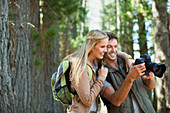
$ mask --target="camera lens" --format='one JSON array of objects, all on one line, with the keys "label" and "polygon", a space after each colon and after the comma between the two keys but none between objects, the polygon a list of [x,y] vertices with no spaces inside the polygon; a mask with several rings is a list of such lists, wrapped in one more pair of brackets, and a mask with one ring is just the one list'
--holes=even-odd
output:
[{"label": "camera lens", "polygon": [[152,71],[155,75],[156,76],[160,78],[163,77],[163,73],[166,71],[166,67],[165,64],[161,63],[158,63],[152,62],[150,56],[146,54],[142,55],[141,54],[140,58],[136,59],[135,61],[135,65],[142,64],[140,63],[145,63],[146,69],[145,74],[148,75],[149,75],[149,71]]},{"label": "camera lens", "polygon": [[161,67],[160,66],[156,66],[155,73],[159,74],[161,71]]},{"label": "camera lens", "polygon": [[154,71],[153,71],[155,75],[156,76],[161,78],[162,77],[164,72],[165,72],[166,68],[165,64],[159,63],[158,63]]}]

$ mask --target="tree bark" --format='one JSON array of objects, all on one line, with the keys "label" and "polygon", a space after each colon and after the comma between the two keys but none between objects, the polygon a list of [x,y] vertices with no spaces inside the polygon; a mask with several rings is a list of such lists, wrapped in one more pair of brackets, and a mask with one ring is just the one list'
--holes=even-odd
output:
[{"label": "tree bark", "polygon": [[8,10],[9,12],[8,3],[9,5],[8,0],[2,0],[4,1],[0,1],[0,113],[15,113],[15,106],[14,95],[12,89],[11,77],[9,61],[9,53],[11,49],[12,45],[11,41],[9,37],[9,25]]},{"label": "tree bark", "polygon": [[[57,68],[59,64],[59,58],[60,60],[59,53],[59,25],[56,21],[45,18],[46,13],[49,13],[47,12],[43,12],[44,17],[43,18],[42,31],[42,48],[41,46],[42,53],[43,71],[42,75],[40,76],[44,78],[43,83],[43,87],[42,87],[45,94],[43,95],[45,96],[44,98],[45,102],[43,107],[44,111],[42,112],[47,113],[64,113],[64,109],[62,104],[58,101],[54,100],[51,88],[51,83],[50,85],[51,79],[51,77],[54,72],[57,71]],[[50,36],[45,37],[45,33],[48,29],[50,25],[51,26],[50,22],[54,24],[56,24],[56,28],[57,30],[56,35],[57,39],[52,42],[50,42],[49,38]],[[52,50],[49,49],[48,46],[50,43],[54,43],[53,44]],[[45,9],[43,10],[47,10],[49,9]]]},{"label": "tree bark", "polygon": [[116,20],[117,26],[116,24],[117,28],[117,36],[120,37],[120,7],[119,0],[116,0],[116,9],[117,15],[116,13],[116,18],[117,22]]},{"label": "tree bark", "polygon": [[41,44],[41,40],[40,19],[40,13],[39,0],[30,0],[30,21],[33,26],[31,29],[30,47],[30,51],[32,52],[31,57],[31,66],[30,64],[31,72],[31,95],[30,93],[31,99],[31,113],[44,113],[45,111],[45,96],[46,92],[44,90],[44,77],[41,75],[43,75],[42,60]]},{"label": "tree bark", "polygon": [[31,71],[30,67],[31,63],[30,42],[30,26],[29,22],[30,16],[30,0],[11,0],[11,9],[13,12],[13,20],[10,21],[12,21],[14,26],[11,27],[11,36],[10,36],[13,40],[13,49],[9,52],[11,52],[11,57],[10,55],[11,61],[11,67],[12,71],[11,72],[13,92],[14,92],[15,106],[16,112],[19,113],[30,113],[31,111],[31,87]]},{"label": "tree bark", "polygon": [[170,48],[170,36],[168,20],[168,15],[166,6],[167,0],[154,0],[152,6],[153,17],[154,27],[155,48],[155,61],[165,63],[167,68],[163,78],[156,78],[155,98],[154,102],[155,104],[156,102],[155,107],[158,113],[166,113],[170,112]]},{"label": "tree bark", "polygon": [[147,54],[148,53],[147,44],[146,33],[145,26],[144,15],[143,17],[142,13],[138,13],[137,15],[139,28],[138,32],[139,36],[139,43],[140,51],[139,49],[140,54]]},{"label": "tree bark", "polygon": [[[83,38],[83,34],[85,29],[85,12],[83,12],[83,19],[81,23],[80,33],[80,37]],[[86,2],[88,1],[84,0],[81,0],[81,6],[84,8],[86,8]]]}]

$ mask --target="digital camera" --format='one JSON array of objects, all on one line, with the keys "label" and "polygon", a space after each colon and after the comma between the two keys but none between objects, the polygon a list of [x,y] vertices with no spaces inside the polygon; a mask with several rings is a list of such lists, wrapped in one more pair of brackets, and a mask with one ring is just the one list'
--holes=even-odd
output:
[{"label": "digital camera", "polygon": [[141,55],[139,59],[138,57],[135,61],[135,65],[143,63],[145,63],[146,70],[145,73],[147,75],[149,75],[149,73],[151,70],[154,74],[156,76],[160,78],[164,77],[163,76],[163,74],[166,70],[166,68],[165,64],[161,63],[158,63],[152,62],[150,56],[146,54],[142,55]]}]

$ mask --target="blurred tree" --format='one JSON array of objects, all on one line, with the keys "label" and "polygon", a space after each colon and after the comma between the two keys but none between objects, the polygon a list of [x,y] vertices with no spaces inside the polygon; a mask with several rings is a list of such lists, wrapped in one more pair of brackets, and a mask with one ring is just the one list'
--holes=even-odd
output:
[{"label": "blurred tree", "polygon": [[134,7],[132,7],[132,0],[125,0],[127,1],[120,2],[120,37],[119,41],[121,46],[121,50],[128,53],[129,54],[133,57],[134,57],[133,42],[133,36],[132,38],[133,32],[133,22],[132,22],[134,17],[133,13],[134,9]]},{"label": "blurred tree", "polygon": [[102,13],[104,14],[101,16],[102,20],[102,30],[105,31],[111,31],[112,29],[113,33],[115,33],[117,35],[116,27],[117,23],[116,24],[117,20],[116,16],[117,18],[116,14],[117,16],[116,8],[116,1],[114,0],[114,2],[108,3],[105,2],[105,0],[102,0],[103,8]]},{"label": "blurred tree", "polygon": [[10,0],[10,10],[12,15],[10,16],[12,17],[10,21],[11,21],[12,24],[10,26],[10,37],[12,44],[11,50],[9,51],[10,53],[10,63],[11,69],[12,85],[12,89],[14,93],[14,99],[15,105],[14,109],[15,109],[17,113],[30,113],[31,111],[31,86],[32,81],[31,80],[31,69],[30,67],[31,63],[31,59],[30,40],[31,35],[30,28],[31,25],[30,20],[30,0]]},{"label": "blurred tree", "polygon": [[[30,106],[31,112],[44,113],[42,112],[47,111],[45,107],[43,106],[47,105],[45,103],[47,102],[46,99],[47,98],[50,96],[46,94],[46,90],[44,88],[45,84],[45,80],[43,75],[42,60],[41,44],[41,39],[40,22],[40,13],[39,0],[30,0],[30,18],[31,26],[32,24],[30,31],[31,29],[31,38],[29,38],[30,40],[30,49],[32,54],[31,55],[31,66],[30,64],[31,72],[31,95],[30,93],[31,99],[31,108]],[[52,107],[52,104],[51,105]]]},{"label": "blurred tree", "polygon": [[[59,47],[60,49],[59,42],[59,22],[61,21],[56,21],[56,15],[57,15],[49,4],[45,1],[41,1],[42,3],[40,9],[42,10],[41,14],[43,15],[41,27],[41,44],[42,42],[41,48],[42,54],[43,74],[40,76],[44,76],[44,89],[46,98],[46,102],[44,104],[45,112],[56,113],[63,113],[64,111],[63,105],[61,103],[54,100],[53,97],[51,89],[50,79],[52,74],[56,71],[57,71],[57,67],[59,64]],[[55,5],[54,1],[49,1],[52,2],[54,6]]]},{"label": "blurred tree", "polygon": [[[112,2],[104,6],[102,13],[105,14],[102,17],[103,25],[102,23],[103,27],[102,29],[105,31],[110,31],[117,35],[119,38],[120,50],[121,50],[128,53],[133,56],[133,40],[132,36],[133,30],[133,22],[132,24],[133,16],[133,8],[131,4],[131,0],[121,1],[117,0],[114,2]],[[104,4],[104,1],[103,2]]]},{"label": "blurred tree", "polygon": [[170,48],[170,38],[169,25],[169,21],[168,19],[169,15],[167,12],[167,4],[168,0],[153,0],[152,6],[153,18],[154,29],[155,47],[155,61],[157,62],[161,62],[166,64],[167,68],[163,78],[162,79],[158,78],[156,78],[156,82],[155,95],[154,105],[157,111],[157,113],[169,113],[170,111]]},{"label": "blurred tree", "polygon": [[9,2],[8,0],[2,0],[4,1],[0,1],[0,52],[0,87],[0,113],[14,113],[16,112],[15,105],[14,93],[12,87],[12,83],[10,65],[9,54],[12,48],[12,43],[14,39],[9,37],[9,19],[8,14],[9,10],[8,6]]},{"label": "blurred tree", "polygon": [[119,0],[116,0],[116,12],[117,12],[116,16],[117,30],[117,36],[120,37],[120,25],[121,27],[120,22],[120,7]]},{"label": "blurred tree", "polygon": [[[80,25],[83,19],[83,15],[87,14],[85,12],[84,14],[85,9],[82,5],[80,0],[71,0],[73,1],[67,0],[49,0],[51,1],[44,0],[44,3],[42,7],[43,20],[42,27],[42,47],[43,65],[44,75],[46,80],[50,80],[50,76],[46,76],[48,75],[52,75],[52,73],[56,71],[60,61],[67,55],[73,46],[73,45],[70,44],[69,37],[72,39],[76,39],[78,31],[77,26]],[[64,112],[62,108],[62,104],[61,104],[53,99],[50,91],[47,95],[51,95],[51,97],[49,97],[48,102],[46,106],[46,108],[50,108],[51,107],[49,103],[53,102],[52,108],[54,109],[50,112],[60,112],[58,113]],[[50,86],[49,81],[45,81],[45,88],[46,90],[50,88]]]},{"label": "blurred tree", "polygon": [[[85,26],[85,21],[87,13],[86,8],[86,4],[87,0],[81,0],[81,6],[80,10],[81,10],[79,13],[80,27],[80,37],[82,38],[86,32],[85,29],[86,29]],[[81,15],[81,13],[82,13],[82,14]]]},{"label": "blurred tree", "polygon": [[[135,1],[136,11],[135,9],[136,16],[135,16],[138,22],[137,22],[139,29],[137,31],[139,37],[138,39],[139,49],[139,53],[142,54],[148,54],[148,49],[149,49],[147,45],[147,32],[148,32],[146,28],[146,25],[145,25],[147,21],[152,19],[152,14],[151,9],[152,4],[148,4],[149,2],[150,1],[137,0],[139,1]],[[151,100],[152,98],[151,90],[148,90],[148,93]]]},{"label": "blurred tree", "polygon": [[140,49],[139,50],[140,54],[148,54],[147,39],[146,35],[148,31],[147,32],[146,26],[147,25],[145,25],[147,21],[152,19],[152,16],[151,7],[152,9],[151,5],[153,4],[149,4],[148,5],[149,1],[138,0],[140,1],[136,1],[136,15],[137,13],[136,17],[138,21],[138,24],[139,28],[137,32],[138,32],[139,37],[138,41],[139,39],[139,45]]}]

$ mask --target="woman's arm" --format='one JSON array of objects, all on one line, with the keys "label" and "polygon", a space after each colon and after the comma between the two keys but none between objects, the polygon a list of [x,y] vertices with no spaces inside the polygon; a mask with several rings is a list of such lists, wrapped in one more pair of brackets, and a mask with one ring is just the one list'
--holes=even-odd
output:
[{"label": "woman's arm", "polygon": [[132,59],[131,55],[128,54],[124,52],[118,51],[118,56],[124,59],[126,63],[127,71],[128,73],[128,68],[130,68],[131,67],[133,63],[133,59]]},{"label": "woman's arm", "polygon": [[132,59],[131,55],[128,54],[124,52],[120,51],[118,51],[118,56],[124,59],[125,60]]},{"label": "woman's arm", "polygon": [[[88,71],[88,69],[86,69],[84,73],[81,75],[78,86],[76,86],[74,87],[80,99],[84,105],[89,106],[91,105],[98,95],[102,88],[105,80],[106,76],[102,75],[98,76],[97,80],[93,83],[92,88],[90,85]],[[93,76],[95,76],[94,74]]]}]

